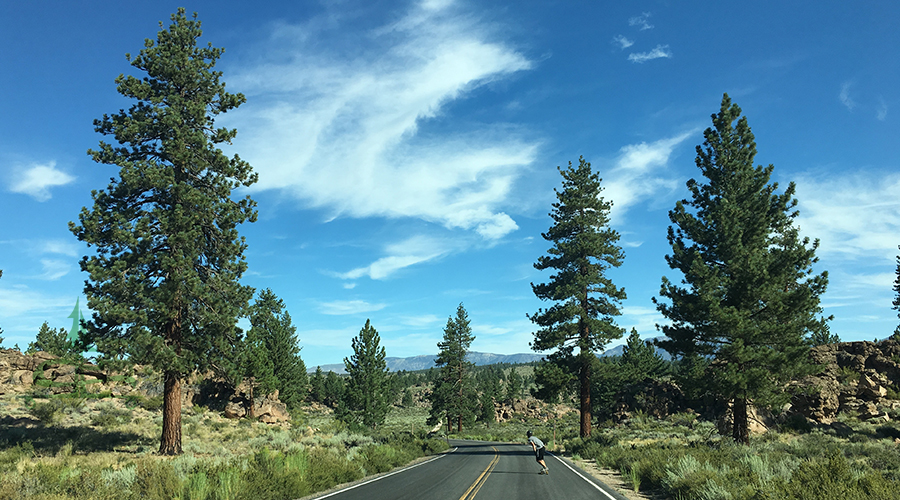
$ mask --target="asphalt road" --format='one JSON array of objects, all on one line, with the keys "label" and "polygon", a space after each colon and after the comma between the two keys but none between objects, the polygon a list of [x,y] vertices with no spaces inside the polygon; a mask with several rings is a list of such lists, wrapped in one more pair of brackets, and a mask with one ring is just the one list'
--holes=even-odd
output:
[{"label": "asphalt road", "polygon": [[548,454],[544,457],[551,474],[539,475],[540,468],[529,445],[451,440],[451,451],[415,465],[321,496],[316,499],[349,500],[398,500],[409,499],[448,500],[499,499],[551,499],[584,500],[588,499],[625,500],[622,496],[563,459]]}]

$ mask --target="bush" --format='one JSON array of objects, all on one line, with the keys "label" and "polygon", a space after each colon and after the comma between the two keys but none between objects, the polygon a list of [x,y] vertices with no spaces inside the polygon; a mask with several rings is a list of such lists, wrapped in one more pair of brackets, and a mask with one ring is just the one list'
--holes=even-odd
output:
[{"label": "bush", "polygon": [[310,451],[307,479],[311,491],[321,491],[343,483],[349,482],[362,478],[361,470],[343,456],[327,449],[317,448]]},{"label": "bush", "polygon": [[310,493],[308,482],[303,480],[307,467],[308,461],[305,453],[297,453],[288,455],[278,452],[272,452],[264,448],[249,460],[241,478],[241,482],[237,485],[235,498],[252,498],[256,500],[279,500],[302,497]]},{"label": "bush", "polygon": [[132,418],[132,412],[127,409],[119,409],[110,404],[102,403],[95,408],[100,412],[91,417],[91,425],[98,427],[112,427],[130,422]]},{"label": "bush", "polygon": [[34,402],[29,408],[29,413],[40,421],[44,425],[52,425],[59,421],[60,417],[60,412],[64,406],[60,400],[56,399],[50,399],[49,401],[43,402]]}]

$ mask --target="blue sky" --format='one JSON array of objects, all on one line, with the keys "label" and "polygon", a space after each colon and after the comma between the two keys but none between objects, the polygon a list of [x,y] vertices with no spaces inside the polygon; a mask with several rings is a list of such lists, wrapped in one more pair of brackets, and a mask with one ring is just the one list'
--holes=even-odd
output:
[{"label": "blue sky", "polygon": [[508,354],[528,351],[534,328],[525,316],[542,306],[528,284],[548,279],[531,266],[550,246],[539,235],[550,226],[548,213],[561,180],[556,168],[583,155],[600,172],[627,258],[610,276],[629,294],[618,324],[652,338],[661,319],[651,303],[663,276],[681,278],[665,266],[667,211],[688,194],[684,182],[697,175],[694,151],[726,91],[743,108],[758,142],[757,164],[775,164],[774,181],[797,181],[801,232],[821,241],[817,271],[829,270],[830,284],[822,304],[843,341],[888,337],[898,322],[891,290],[900,235],[900,86],[900,5],[895,2],[591,2],[349,1],[325,2],[207,2],[2,2],[0,10],[0,317],[6,347],[28,345],[43,321],[65,328],[86,276],[77,267],[87,249],[66,229],[95,189],[105,189],[116,168],[93,163],[85,152],[101,140],[91,121],[130,105],[115,92],[114,77],[132,71],[123,54],[136,53],[180,5],[200,14],[205,41],[227,49],[218,66],[230,91],[245,93],[248,103],[218,121],[239,131],[230,151],[250,161],[261,179],[248,193],[258,202],[259,221],[239,228],[248,243],[245,283],[281,296],[296,324],[307,366],[339,362],[351,353],[350,341],[370,317],[390,357],[434,353],[445,322],[461,301],[467,307],[476,337],[472,350]]}]

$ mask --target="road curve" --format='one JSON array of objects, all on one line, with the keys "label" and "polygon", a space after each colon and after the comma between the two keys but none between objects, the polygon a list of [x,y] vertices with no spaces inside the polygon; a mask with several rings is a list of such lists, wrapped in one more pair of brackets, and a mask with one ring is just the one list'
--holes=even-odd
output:
[{"label": "road curve", "polygon": [[415,465],[317,497],[317,500],[390,500],[421,499],[436,500],[539,499],[564,498],[568,500],[627,500],[612,489],[563,459],[548,454],[545,458],[551,475],[541,475],[530,445],[451,440],[451,451]]}]

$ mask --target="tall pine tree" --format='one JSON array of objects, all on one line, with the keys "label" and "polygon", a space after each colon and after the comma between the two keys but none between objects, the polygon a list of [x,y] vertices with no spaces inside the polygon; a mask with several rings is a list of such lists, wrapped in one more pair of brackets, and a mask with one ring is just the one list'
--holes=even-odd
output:
[{"label": "tall pine tree", "polygon": [[[897,256],[896,278],[894,283],[893,290],[897,295],[893,301],[893,309],[898,310],[898,317],[900,317],[900,256]],[[895,338],[900,338],[900,324],[894,331]]]},{"label": "tall pine tree", "polygon": [[232,199],[233,189],[253,184],[257,178],[248,163],[235,156],[228,158],[216,145],[232,141],[237,131],[216,127],[213,118],[246,102],[243,95],[227,93],[219,71],[213,69],[224,49],[196,43],[202,32],[196,13],[190,20],[180,8],[167,29],[161,24],[156,40],[148,39],[137,57],[125,56],[143,76],[119,76],[116,80],[118,93],[137,102],[127,109],[94,121],[96,132],[113,136],[118,146],[101,141],[98,150],[88,151],[96,163],[119,166],[119,179],[113,179],[106,190],[92,191],[93,208],[82,208],[78,225],[70,222],[70,228],[77,238],[96,248],[96,254],[82,258],[81,269],[90,275],[84,290],[94,314],[89,326],[88,340],[123,339],[135,361],[151,364],[164,375],[164,404],[160,454],[181,454],[181,381],[191,371],[220,367],[234,358],[233,350],[237,340],[236,321],[244,313],[254,290],[238,283],[247,266],[242,255],[246,246],[236,229],[238,224],[256,219],[255,204],[250,198]]},{"label": "tall pine tree", "polygon": [[434,364],[440,368],[440,375],[431,396],[432,404],[429,421],[432,425],[440,420],[444,414],[448,420],[448,430],[452,430],[453,420],[457,422],[457,432],[461,432],[463,423],[474,421],[478,403],[477,394],[471,374],[474,365],[466,360],[466,355],[474,338],[467,313],[461,302],[457,309],[456,317],[449,317],[444,330],[443,340],[438,343],[439,353]]},{"label": "tall pine tree", "polygon": [[627,297],[623,289],[615,286],[606,275],[607,269],[620,266],[624,257],[622,249],[618,246],[619,234],[609,226],[609,214],[612,203],[603,199],[600,175],[592,171],[590,164],[581,156],[577,168],[570,161],[567,169],[558,169],[563,178],[563,190],[556,192],[558,202],[553,204],[553,210],[550,215],[554,223],[543,238],[553,244],[545,256],[541,256],[533,266],[539,270],[551,269],[555,271],[548,283],[531,286],[538,299],[557,302],[547,310],[541,309],[529,317],[539,328],[531,345],[535,351],[557,350],[551,356],[561,369],[574,371],[579,380],[580,416],[580,435],[587,438],[591,433],[591,369],[597,351],[602,351],[609,342],[622,336],[624,330],[615,324],[613,317],[621,314],[619,304]]},{"label": "tall pine tree", "polygon": [[73,346],[67,341],[68,333],[64,328],[50,328],[48,322],[44,321],[37,334],[34,342],[29,343],[25,353],[30,354],[40,351],[44,351],[59,357],[66,356],[74,351]]},{"label": "tall pine tree", "polygon": [[345,368],[349,376],[346,381],[343,394],[336,413],[340,420],[351,425],[360,425],[373,429],[384,422],[390,407],[392,396],[391,386],[385,356],[385,349],[380,344],[380,337],[368,319],[358,335],[352,339],[353,355],[349,358],[344,358]]},{"label": "tall pine tree", "polygon": [[251,331],[247,335],[254,334],[263,340],[266,354],[272,366],[272,372],[275,382],[273,387],[279,391],[279,399],[292,409],[297,408],[306,398],[308,387],[308,378],[305,364],[302,360],[295,327],[288,312],[284,308],[284,302],[276,296],[271,289],[265,289],[260,293],[258,298],[250,308]]},{"label": "tall pine tree", "polygon": [[749,443],[748,404],[765,406],[786,400],[783,387],[790,378],[808,372],[808,335],[827,329],[826,319],[822,318],[819,298],[827,287],[827,273],[813,274],[817,244],[799,236],[794,220],[797,215],[794,183],[789,184],[782,195],[777,193],[778,185],[769,181],[774,167],[753,166],[757,146],[746,118],[726,94],[718,114],[712,115],[713,126],[704,132],[705,143],[697,148],[696,164],[708,182],[688,181],[691,199],[679,201],[669,215],[672,224],[667,231],[673,254],[665,256],[670,267],[684,275],[679,285],[663,277],[660,295],[672,303],[656,301],[658,309],[671,323],[660,328],[668,338],[657,343],[670,353],[711,358],[709,379],[719,396],[733,404],[733,439],[740,443]]},{"label": "tall pine tree", "polygon": [[636,330],[632,329],[631,333],[627,339],[620,362],[625,379],[631,382],[641,382],[647,379],[655,379],[660,376],[666,371],[667,365],[650,341],[642,340]]}]

